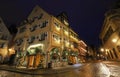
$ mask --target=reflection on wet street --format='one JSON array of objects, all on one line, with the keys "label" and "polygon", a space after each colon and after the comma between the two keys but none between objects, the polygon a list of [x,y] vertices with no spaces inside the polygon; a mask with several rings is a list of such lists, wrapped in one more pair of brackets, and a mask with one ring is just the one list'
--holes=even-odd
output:
[{"label": "reflection on wet street", "polygon": [[[120,77],[120,62],[108,61],[103,61],[101,62],[95,62],[85,63],[79,67],[75,65],[73,65],[73,67],[71,69],[69,68],[70,69],[66,68],[62,69],[53,71],[51,69],[48,73],[47,70],[43,70],[47,72],[47,74],[29,75],[31,74],[16,73],[11,71],[12,72],[8,71],[0,70],[0,77]],[[55,73],[50,73],[50,72],[54,72]],[[33,72],[38,72],[36,71],[35,71]]]},{"label": "reflection on wet street", "polygon": [[101,63],[90,63],[85,65],[84,66],[84,67],[79,70],[80,72],[79,73],[80,77],[110,77],[110,72],[108,68],[107,68],[105,64]]},{"label": "reflection on wet street", "polygon": [[68,71],[68,72],[61,73],[57,74],[45,75],[42,77],[46,76],[44,77],[50,77],[48,76],[53,77],[115,77],[110,75],[110,71],[108,67],[103,63],[87,63],[85,64],[81,67],[77,69]]}]

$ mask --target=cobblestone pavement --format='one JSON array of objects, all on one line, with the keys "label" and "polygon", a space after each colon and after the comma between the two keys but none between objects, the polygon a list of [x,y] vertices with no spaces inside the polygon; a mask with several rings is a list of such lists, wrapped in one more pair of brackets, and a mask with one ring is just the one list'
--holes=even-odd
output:
[{"label": "cobblestone pavement", "polygon": [[0,66],[0,77],[120,77],[120,62],[108,61],[102,61],[100,62],[92,62],[81,64],[83,65],[78,64],[65,67],[58,67],[51,69],[39,69],[35,70],[21,69],[16,69],[13,67],[4,66]]}]

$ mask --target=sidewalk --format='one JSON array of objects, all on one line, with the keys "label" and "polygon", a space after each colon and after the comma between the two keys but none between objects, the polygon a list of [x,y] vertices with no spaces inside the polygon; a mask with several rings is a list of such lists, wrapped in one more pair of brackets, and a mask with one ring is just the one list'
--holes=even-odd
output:
[{"label": "sidewalk", "polygon": [[25,74],[37,75],[44,74],[53,74],[58,73],[67,72],[71,70],[76,69],[83,65],[84,64],[75,64],[73,65],[69,65],[62,67],[49,68],[45,69],[30,69],[22,68],[18,69],[20,68],[15,68],[15,66],[14,66],[0,65],[0,70],[8,71],[13,72]]}]

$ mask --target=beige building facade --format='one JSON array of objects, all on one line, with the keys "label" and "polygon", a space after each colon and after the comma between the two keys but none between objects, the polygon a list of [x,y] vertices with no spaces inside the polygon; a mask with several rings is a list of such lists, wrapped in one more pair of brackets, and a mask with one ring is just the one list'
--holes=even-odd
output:
[{"label": "beige building facade", "polygon": [[79,51],[78,48],[79,39],[77,34],[71,29],[68,22],[67,17],[64,13],[62,13],[56,17],[53,17],[55,16],[49,14],[42,9],[38,6],[36,6],[32,11],[30,15],[28,16],[27,20],[26,20],[18,27],[18,31],[14,40],[16,42],[15,46],[15,50],[17,54],[16,57],[16,64],[19,66],[24,66],[28,68],[47,68],[51,66],[51,67],[55,67],[64,66],[68,64],[68,63],[75,64],[80,62],[78,58]]},{"label": "beige building facade", "polygon": [[106,11],[104,23],[100,34],[100,38],[102,41],[103,47],[102,51],[104,52],[107,57],[107,59],[112,60],[120,60],[120,9],[119,8],[115,9],[112,9],[107,12]]},{"label": "beige building facade", "polygon": [[0,20],[0,63],[2,63],[8,61],[9,51],[8,45],[11,39],[11,35],[9,31],[3,21],[1,17]]}]

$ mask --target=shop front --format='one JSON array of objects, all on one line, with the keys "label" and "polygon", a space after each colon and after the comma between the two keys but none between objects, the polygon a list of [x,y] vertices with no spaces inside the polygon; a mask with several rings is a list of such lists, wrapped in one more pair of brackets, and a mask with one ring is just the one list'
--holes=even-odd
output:
[{"label": "shop front", "polygon": [[18,48],[14,63],[15,64],[17,68],[24,68],[22,67],[27,68],[44,68],[43,64],[44,66],[43,62],[45,61],[45,55],[43,51],[43,44],[35,44],[33,45],[29,45],[31,46],[27,47],[27,49],[23,51],[22,49]]},{"label": "shop front", "polygon": [[43,51],[41,46],[36,46],[38,47],[29,47],[27,50],[27,54],[28,62],[27,67],[30,68],[44,68],[44,64],[43,63],[45,56],[44,52]]},{"label": "shop front", "polygon": [[78,52],[76,51],[70,51],[69,54],[69,64],[74,64],[78,63]]},{"label": "shop front", "polygon": [[68,64],[68,59],[69,51],[66,49],[64,49],[62,53],[62,66],[64,66]]},{"label": "shop front", "polygon": [[50,55],[50,62],[52,63],[52,67],[56,67],[60,66],[60,52],[58,48],[53,48],[52,50],[51,48]]}]

